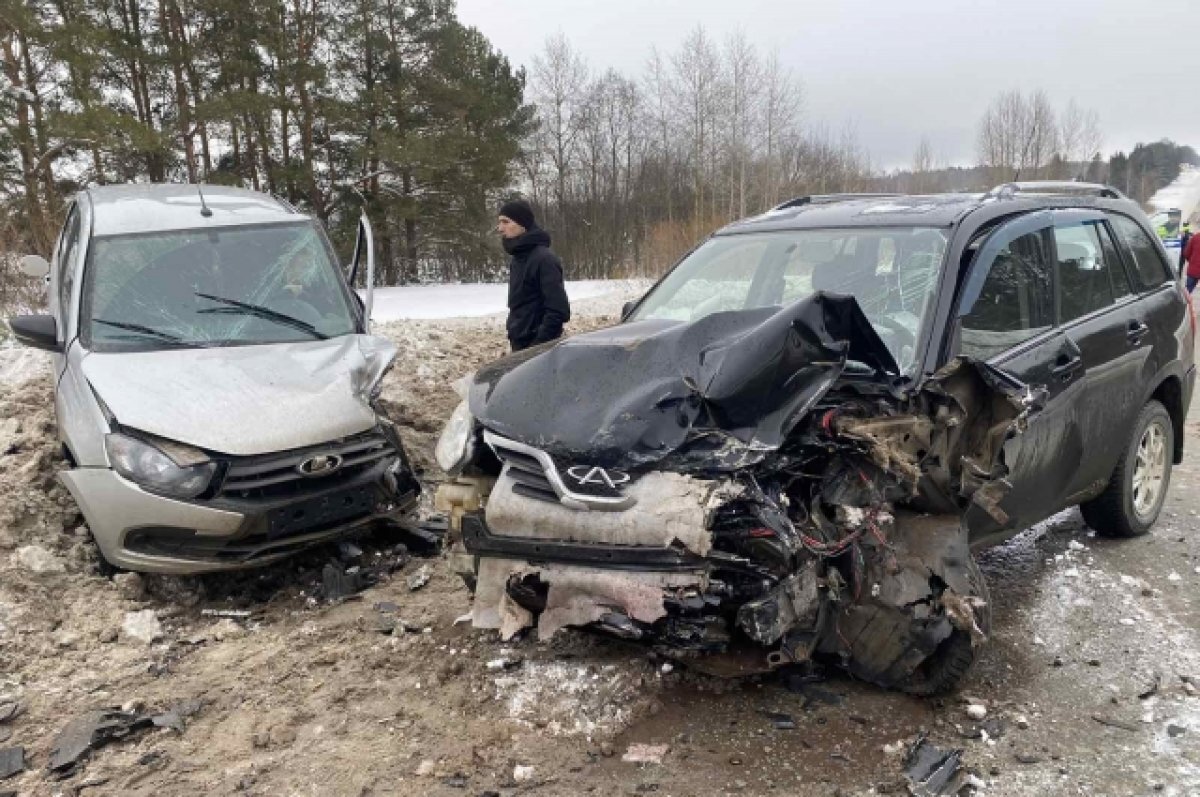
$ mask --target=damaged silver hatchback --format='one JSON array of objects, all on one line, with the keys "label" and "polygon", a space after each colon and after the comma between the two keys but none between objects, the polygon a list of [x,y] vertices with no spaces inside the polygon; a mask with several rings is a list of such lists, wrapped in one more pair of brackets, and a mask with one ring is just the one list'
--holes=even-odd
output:
[{"label": "damaged silver hatchback", "polygon": [[824,657],[868,681],[922,695],[948,690],[964,675],[990,631],[991,599],[971,552],[1077,503],[1097,532],[1118,537],[1145,533],[1157,517],[1182,446],[1182,424],[1193,386],[1193,315],[1144,216],[1132,202],[1103,186],[1008,184],[986,195],[805,197],[721,230],[682,260],[612,327],[509,356],[481,369],[463,385],[464,399],[438,442],[438,463],[454,477],[438,489],[436,504],[449,514],[448,546],[455,566],[475,588],[473,622],[508,637],[531,625],[544,637],[566,627],[601,631],[724,669],[743,671]]},{"label": "damaged silver hatchback", "polygon": [[25,258],[26,272],[49,275],[49,315],[12,318],[10,324],[19,341],[52,352],[59,434],[70,469],[59,474],[78,504],[105,560],[121,568],[164,573],[199,573],[264,564],[306,546],[337,537],[379,521],[395,520],[414,505],[419,490],[394,427],[373,406],[381,380],[396,355],[393,343],[368,334],[370,288],[364,304],[349,287],[360,265],[373,277],[370,228],[364,217],[348,282],[319,223],[271,196],[239,189],[188,185],[142,185],[87,189],[74,198],[50,263],[38,257]]}]

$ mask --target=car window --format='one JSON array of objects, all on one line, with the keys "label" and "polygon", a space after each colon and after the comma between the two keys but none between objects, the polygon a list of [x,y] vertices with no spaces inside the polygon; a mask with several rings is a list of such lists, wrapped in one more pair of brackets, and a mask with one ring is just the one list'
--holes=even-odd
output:
[{"label": "car window", "polygon": [[1053,325],[1053,284],[1043,231],[1036,231],[1015,238],[996,254],[990,265],[978,297],[961,321],[961,353],[981,360],[987,360],[1051,329]]},{"label": "car window", "polygon": [[785,306],[821,291],[854,297],[902,369],[911,367],[916,353],[917,337],[937,285],[947,243],[945,231],[933,228],[856,228],[787,230],[715,236],[691,253],[649,293],[628,320],[663,319],[694,322],[713,313]]},{"label": "car window", "polygon": [[1128,217],[1117,214],[1110,214],[1118,240],[1124,244],[1127,253],[1132,255],[1135,277],[1143,290],[1156,287],[1171,279],[1171,275],[1156,246],[1140,225]]},{"label": "car window", "polygon": [[86,341],[96,350],[162,349],[163,344],[213,346],[289,342],[352,334],[357,327],[334,257],[314,223],[246,226],[95,238],[89,252],[82,318]]},{"label": "car window", "polygon": [[769,242],[763,239],[738,236],[711,239],[685,259],[693,268],[689,270],[687,281],[679,280],[680,269],[675,269],[663,282],[677,288],[666,295],[660,288],[647,301],[653,303],[652,313],[643,308],[640,317],[648,317],[688,321],[716,312],[745,309],[755,271]]},{"label": "car window", "polygon": [[1057,225],[1054,230],[1060,302],[1059,307],[1059,321],[1065,323],[1112,305],[1115,299],[1110,272],[1123,268],[1119,262],[1110,261],[1101,243],[1098,222]]},{"label": "car window", "polygon": [[1096,230],[1100,239],[1102,248],[1106,262],[1111,265],[1108,269],[1115,296],[1119,299],[1133,294],[1134,288],[1130,281],[1128,269],[1124,267],[1118,248],[1113,238],[1111,229],[1106,224],[1096,224]]},{"label": "car window", "polygon": [[58,271],[59,307],[64,319],[69,315],[71,294],[73,289],[75,269],[75,261],[79,246],[81,229],[80,215],[76,206],[72,207],[65,226],[65,231],[57,265]]}]

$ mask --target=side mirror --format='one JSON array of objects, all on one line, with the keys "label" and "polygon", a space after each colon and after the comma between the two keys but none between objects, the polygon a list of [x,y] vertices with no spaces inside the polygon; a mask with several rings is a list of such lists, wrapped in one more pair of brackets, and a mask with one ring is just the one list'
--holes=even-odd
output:
[{"label": "side mirror", "polygon": [[20,268],[22,272],[31,277],[42,278],[48,276],[50,269],[50,265],[46,259],[38,255],[26,255],[20,259]]},{"label": "side mirror", "polygon": [[52,352],[61,352],[61,347],[57,340],[57,331],[55,319],[48,315],[28,315],[12,317],[9,321],[9,325],[16,339],[24,345]]},{"label": "side mirror", "polygon": [[622,307],[620,319],[623,321],[628,317],[637,304],[637,300],[632,300],[624,303]]}]

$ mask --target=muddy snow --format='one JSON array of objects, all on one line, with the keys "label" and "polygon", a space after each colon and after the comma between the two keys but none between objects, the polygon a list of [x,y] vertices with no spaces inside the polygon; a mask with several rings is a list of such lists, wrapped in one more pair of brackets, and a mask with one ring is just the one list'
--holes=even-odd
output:
[{"label": "muddy snow", "polygon": [[[438,559],[419,556],[411,540],[380,533],[314,550],[267,569],[201,579],[112,575],[102,568],[78,511],[53,474],[63,466],[56,444],[51,386],[44,359],[5,352],[0,391],[0,750],[22,747],[25,769],[0,782],[21,795],[248,795],[713,794],[875,794],[904,789],[902,752],[923,732],[943,748],[958,747],[985,794],[1197,794],[1200,772],[1200,552],[1194,496],[1200,486],[1200,427],[1189,423],[1189,456],[1176,471],[1166,513],[1152,535],[1120,542],[1093,538],[1075,512],[1065,513],[980,556],[996,606],[993,638],[958,696],[923,701],[856,683],[836,673],[725,680],[703,676],[641,648],[567,631],[540,643],[533,634],[506,643],[461,621],[470,608],[469,593]],[[506,351],[501,316],[393,323],[376,328],[400,347],[396,366],[384,381],[383,401],[429,485],[441,478],[431,454],[442,421],[458,402],[451,382]],[[47,771],[58,733],[89,711],[115,708],[140,716],[172,711],[180,722],[145,728],[97,745],[67,774]],[[571,333],[612,323],[625,296],[578,302]],[[373,585],[348,597],[329,593],[329,569],[357,574]]]}]

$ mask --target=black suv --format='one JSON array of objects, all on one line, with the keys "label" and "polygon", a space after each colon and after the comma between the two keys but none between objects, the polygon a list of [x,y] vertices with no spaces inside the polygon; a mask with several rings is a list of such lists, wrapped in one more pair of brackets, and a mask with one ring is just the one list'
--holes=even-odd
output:
[{"label": "black suv", "polygon": [[1068,506],[1079,505],[1089,526],[1105,536],[1143,535],[1156,520],[1183,443],[1184,418],[1193,388],[1194,315],[1143,212],[1111,187],[1074,183],[1016,183],[980,195],[804,197],[723,228],[691,252],[611,327],[505,357],[476,372],[438,446],[439,463],[453,476],[436,498],[451,517],[449,547],[460,571],[476,588],[473,622],[511,635],[535,622],[542,636],[570,626],[641,640],[714,669],[733,660],[744,671],[749,650],[762,668],[825,657],[859,677],[922,695],[948,689],[963,675],[990,630],[989,596],[970,549],[998,542]]}]

